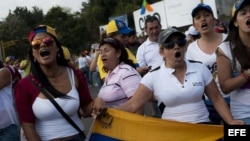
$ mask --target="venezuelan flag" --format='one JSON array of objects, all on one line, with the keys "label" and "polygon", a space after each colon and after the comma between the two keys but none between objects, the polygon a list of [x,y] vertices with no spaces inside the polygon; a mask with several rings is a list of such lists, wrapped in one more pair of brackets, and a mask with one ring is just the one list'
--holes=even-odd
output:
[{"label": "venezuelan flag", "polygon": [[149,11],[149,12],[153,11],[152,6],[151,8],[150,4],[148,4],[146,0],[143,0],[142,6],[141,9],[141,14],[140,12],[141,15],[145,14],[146,11],[145,10]]},{"label": "venezuelan flag", "polygon": [[194,124],[189,123],[177,122],[168,120],[164,120],[156,118],[143,116],[113,109],[108,109],[107,114],[95,120],[93,127],[91,132],[90,141],[122,141],[120,140],[129,141],[214,141],[223,138],[223,126],[219,125]]}]

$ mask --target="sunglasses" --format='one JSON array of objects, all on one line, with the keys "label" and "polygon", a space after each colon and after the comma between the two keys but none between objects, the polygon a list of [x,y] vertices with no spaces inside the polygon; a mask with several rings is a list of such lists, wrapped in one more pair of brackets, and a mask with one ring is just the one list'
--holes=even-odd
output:
[{"label": "sunglasses", "polygon": [[174,41],[168,41],[170,42],[163,43],[163,45],[165,49],[170,49],[174,48],[175,43],[176,44],[180,47],[184,47],[187,43],[187,40],[185,39],[178,39]]},{"label": "sunglasses", "polygon": [[45,37],[45,38],[33,40],[31,43],[33,49],[39,49],[42,43],[43,43],[47,46],[51,45],[54,41],[53,38],[49,37]]}]

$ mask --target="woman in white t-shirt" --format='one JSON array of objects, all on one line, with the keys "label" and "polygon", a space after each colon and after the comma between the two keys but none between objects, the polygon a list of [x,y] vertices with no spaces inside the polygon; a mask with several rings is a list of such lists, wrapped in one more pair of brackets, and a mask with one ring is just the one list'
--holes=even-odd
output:
[{"label": "woman in white t-shirt", "polygon": [[148,101],[154,97],[158,102],[164,103],[165,107],[161,118],[171,120],[182,122],[195,123],[210,123],[209,114],[205,105],[202,98],[203,93],[206,92],[208,96],[214,105],[216,109],[228,124],[243,124],[243,121],[238,120],[234,120],[231,114],[228,106],[219,92],[215,82],[213,79],[212,75],[205,65],[197,62],[187,61],[185,59],[185,54],[187,46],[187,42],[183,33],[173,28],[169,28],[169,29],[162,31],[159,36],[160,52],[164,59],[165,60],[159,68],[154,69],[145,75],[142,79],[138,88],[132,98],[125,104],[118,108],[118,109],[131,112],[135,112],[141,107]]},{"label": "woman in white t-shirt", "polygon": [[[213,12],[210,6],[205,4],[199,4],[192,10],[193,24],[195,28],[200,34],[200,38],[190,44],[189,45],[187,49],[186,55],[186,59],[191,60],[198,61],[204,64],[205,64],[212,74],[219,89],[220,91],[220,88],[217,80],[217,74],[216,53],[216,48],[217,50],[219,44],[225,39],[227,35],[223,33],[217,33],[214,29],[214,28],[216,24],[216,20],[213,14]],[[213,105],[206,95],[205,96],[205,103],[208,109],[210,114],[210,118],[214,124],[221,124],[222,120],[218,113],[213,106]],[[229,96],[222,93],[221,92],[222,95],[225,99],[228,104],[229,104]]]},{"label": "woman in white t-shirt", "polygon": [[250,124],[250,60],[250,27],[249,29],[250,21],[250,1],[244,0],[236,3],[233,8],[232,15],[233,13],[231,20],[229,24],[229,32],[228,37],[225,42],[224,42],[219,46],[217,54],[218,74],[219,81],[221,89],[224,93],[230,94],[230,107],[232,114],[235,119],[240,119],[244,120],[245,124]]},{"label": "woman in white t-shirt", "polygon": [[0,140],[3,141],[7,140],[10,141],[20,141],[20,129],[16,113],[14,106],[14,101],[12,87],[12,78],[10,71],[6,68],[4,66],[2,60],[0,63],[0,80],[1,78],[0,85],[0,116],[1,114],[0,123]]}]

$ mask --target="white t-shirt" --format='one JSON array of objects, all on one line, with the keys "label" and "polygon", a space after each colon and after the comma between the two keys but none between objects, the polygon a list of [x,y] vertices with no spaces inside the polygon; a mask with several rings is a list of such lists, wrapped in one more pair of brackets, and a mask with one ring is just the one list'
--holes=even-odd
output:
[{"label": "white t-shirt", "polygon": [[148,38],[144,43],[140,45],[137,51],[136,58],[138,63],[140,67],[149,66],[153,67],[152,68],[152,69],[158,67],[163,61],[163,57],[160,55],[159,50],[159,44],[156,42],[151,42]]},{"label": "white t-shirt", "polygon": [[186,61],[187,69],[185,77],[185,80],[183,84],[179,82],[177,78],[173,75],[174,69],[170,68],[166,68],[164,63],[161,64],[160,68],[154,70],[149,72],[142,78],[141,83],[152,91],[153,91],[154,97],[158,102],[162,102],[166,106],[162,115],[162,119],[166,119],[173,120],[181,122],[198,123],[203,122],[210,122],[209,115],[208,111],[202,98],[202,96],[204,93],[205,86],[207,86],[213,79],[213,78],[210,72],[206,67],[206,66],[200,63],[197,63]]},{"label": "white t-shirt", "polygon": [[79,67],[80,68],[88,67],[88,60],[90,60],[90,57],[89,56],[81,57],[81,55],[78,59]]},{"label": "white t-shirt", "polygon": [[[187,47],[186,58],[187,60],[191,60],[198,61],[206,65],[212,74],[217,85],[223,97],[227,97],[230,95],[226,95],[221,92],[218,80],[217,73],[217,68],[216,57],[216,53],[208,54],[202,51],[199,46],[198,43],[198,41],[197,40],[188,45],[188,49]],[[227,34],[222,34],[223,38],[224,41],[227,36]]]},{"label": "white t-shirt", "polygon": [[[14,101],[12,88],[12,84],[11,82],[8,86],[4,86],[6,87],[0,89],[0,116],[1,114],[0,121],[0,129],[7,127],[12,124],[16,124],[17,125],[19,124],[17,118],[14,106]],[[1,71],[7,68],[1,68],[0,71]]]},{"label": "white t-shirt", "polygon": [[[234,118],[236,119],[240,119],[248,117],[249,119],[250,115],[250,82],[248,82],[239,89],[235,90],[230,93],[230,109]],[[231,50],[228,42],[223,42],[219,47],[224,53],[226,57],[230,60],[231,64],[232,69],[234,65]],[[241,75],[242,71],[242,69],[238,61],[236,63],[236,69],[233,70],[233,72],[232,76],[236,76]]]},{"label": "white t-shirt", "polygon": [[[33,111],[36,117],[36,129],[38,133],[42,140],[42,141],[46,141],[58,138],[61,138],[70,136],[75,135],[79,133],[60,113],[56,108],[50,101],[50,100],[37,97],[34,102],[32,106]],[[67,69],[72,89],[66,94],[71,97],[70,99],[56,98],[54,99],[71,119],[78,125],[81,130],[84,130],[84,126],[78,114],[79,107],[80,103],[79,98],[79,94],[75,86],[75,82],[73,70],[71,69]]]}]

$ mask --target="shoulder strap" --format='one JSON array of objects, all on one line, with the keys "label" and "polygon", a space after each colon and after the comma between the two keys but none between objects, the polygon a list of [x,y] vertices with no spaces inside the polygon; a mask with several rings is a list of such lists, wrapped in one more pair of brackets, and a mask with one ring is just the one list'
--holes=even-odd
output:
[{"label": "shoulder strap", "polygon": [[12,69],[9,65],[6,65],[6,69],[7,67],[11,73],[12,77],[14,76],[14,73]]},{"label": "shoulder strap", "polygon": [[74,121],[72,121],[72,120],[63,110],[59,105],[48,93],[45,89],[41,87],[36,84],[31,80],[30,76],[28,77],[29,79],[35,87],[39,89],[50,101],[56,108],[61,114],[74,128],[85,138],[86,138],[86,136],[84,132],[76,125]]},{"label": "shoulder strap", "polygon": [[14,68],[15,72],[15,76],[19,79],[23,78],[22,77],[20,73],[17,68]]}]

